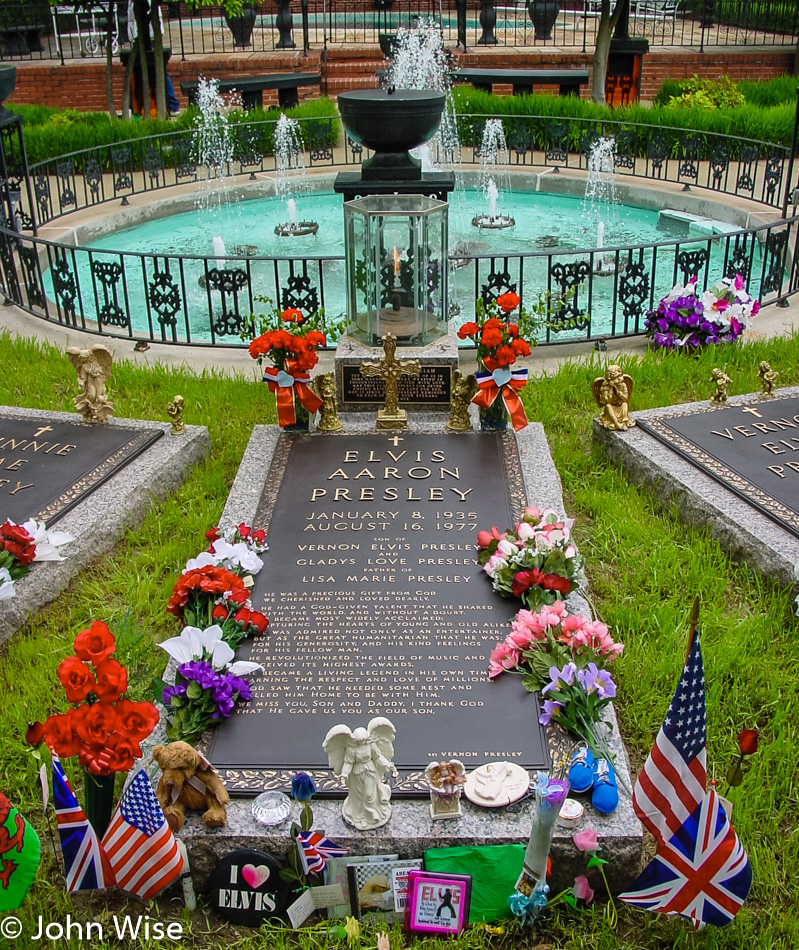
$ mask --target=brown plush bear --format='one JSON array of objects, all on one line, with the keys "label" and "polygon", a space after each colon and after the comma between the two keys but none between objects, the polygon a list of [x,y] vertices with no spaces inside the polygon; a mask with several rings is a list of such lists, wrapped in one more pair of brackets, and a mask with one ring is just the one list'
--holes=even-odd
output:
[{"label": "brown plush bear", "polygon": [[165,745],[156,745],[151,754],[163,771],[155,793],[172,831],[179,831],[184,823],[186,809],[196,810],[204,809],[203,820],[207,827],[223,827],[227,822],[226,807],[230,799],[223,783],[207,759],[186,742],[175,741]]}]

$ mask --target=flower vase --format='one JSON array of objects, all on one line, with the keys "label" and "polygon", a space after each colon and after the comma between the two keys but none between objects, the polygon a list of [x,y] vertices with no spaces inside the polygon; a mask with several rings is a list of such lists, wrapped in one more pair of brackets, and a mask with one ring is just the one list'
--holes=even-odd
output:
[{"label": "flower vase", "polygon": [[547,862],[558,816],[569,791],[569,783],[563,780],[550,780],[544,789],[537,787],[533,814],[533,824],[523,861],[525,869],[537,880],[543,883],[546,879]]},{"label": "flower vase", "polygon": [[116,774],[95,776],[85,770],[84,775],[85,799],[85,812],[88,820],[98,836],[102,838],[109,824],[112,815]]},{"label": "flower vase", "polygon": [[294,423],[283,427],[284,431],[293,431],[308,432],[310,427],[310,416],[308,410],[303,406],[295,392],[293,398],[295,421]]},{"label": "flower vase", "polygon": [[507,430],[508,424],[508,413],[503,399],[500,393],[488,409],[480,408],[479,412],[480,425],[482,430],[492,431],[503,431]]}]

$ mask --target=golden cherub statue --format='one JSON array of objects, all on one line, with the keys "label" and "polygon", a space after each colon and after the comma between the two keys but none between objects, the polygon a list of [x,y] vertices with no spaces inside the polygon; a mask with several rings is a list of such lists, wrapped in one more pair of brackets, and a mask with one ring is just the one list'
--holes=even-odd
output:
[{"label": "golden cherub statue", "polygon": [[449,431],[471,431],[472,425],[469,413],[469,405],[478,388],[474,374],[464,375],[456,369],[452,374],[450,410],[450,417],[445,429]]},{"label": "golden cherub statue", "polygon": [[172,422],[171,435],[182,435],[185,431],[185,424],[183,420],[184,398],[180,395],[175,395],[172,401],[167,404],[166,410]]},{"label": "golden cherub statue", "polygon": [[74,402],[77,412],[81,414],[85,423],[107,423],[113,412],[113,407],[106,397],[105,387],[110,375],[114,357],[103,344],[95,344],[89,349],[82,349],[76,346],[67,347],[66,355],[76,370],[79,395],[75,397]]},{"label": "golden cherub statue", "polygon": [[730,377],[719,368],[713,368],[711,375],[711,382],[715,383],[715,388],[710,400],[712,405],[720,406],[726,403],[728,396],[728,388],[732,381]]},{"label": "golden cherub statue", "polygon": [[635,421],[629,417],[629,409],[633,388],[633,379],[628,374],[624,374],[620,366],[616,364],[610,364],[606,369],[604,376],[596,378],[591,386],[595,400],[602,410],[598,421],[602,426],[611,430],[624,431],[636,425]]},{"label": "golden cherub statue", "polygon": [[339,432],[343,427],[337,413],[336,389],[335,372],[317,375],[312,381],[311,387],[322,401],[317,424],[317,430],[321,432]]},{"label": "golden cherub statue", "polygon": [[775,384],[780,375],[777,371],[773,371],[767,361],[761,361],[759,365],[758,376],[762,381],[761,388],[761,398],[773,398]]}]

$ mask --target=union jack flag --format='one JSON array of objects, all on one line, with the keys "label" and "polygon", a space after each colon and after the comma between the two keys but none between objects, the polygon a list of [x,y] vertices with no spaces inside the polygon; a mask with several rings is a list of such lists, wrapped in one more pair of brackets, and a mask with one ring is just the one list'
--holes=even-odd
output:
[{"label": "union jack flag", "polygon": [[732,921],[748,895],[752,880],[751,867],[747,856],[721,805],[715,789],[711,789],[680,829],[666,842],[659,845],[657,855],[641,874],[630,891],[620,895],[620,899],[639,908],[665,914],[678,914],[691,919],[696,930],[707,924],[723,927]]},{"label": "union jack flag", "polygon": [[639,775],[633,794],[633,806],[638,817],[659,843],[664,843],[677,833],[704,799],[707,784],[706,747],[705,679],[698,635],[694,634],[683,671],[665,719],[649,757]]},{"label": "union jack flag", "polygon": [[183,859],[177,843],[168,825],[150,784],[146,771],[140,768],[123,793],[102,842],[120,887],[145,901],[150,899],[179,877],[183,870]]},{"label": "union jack flag", "polygon": [[53,799],[65,868],[67,892],[89,889],[102,889],[112,886],[115,882],[114,874],[100,841],[77,800],[57,755],[53,753],[52,767]]},{"label": "union jack flag", "polygon": [[340,846],[331,840],[325,837],[322,831],[300,831],[297,838],[297,843],[304,873],[320,874],[325,868],[327,859],[335,857],[341,857],[349,854],[349,849]]}]

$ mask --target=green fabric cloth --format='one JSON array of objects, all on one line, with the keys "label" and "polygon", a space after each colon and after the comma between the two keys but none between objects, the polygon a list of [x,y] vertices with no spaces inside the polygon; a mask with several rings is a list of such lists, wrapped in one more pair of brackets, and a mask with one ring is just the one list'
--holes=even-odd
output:
[{"label": "green fabric cloth", "polygon": [[40,844],[39,839],[33,828],[9,802],[5,796],[0,792],[0,911],[15,910],[21,905],[33,882],[40,861]]},{"label": "green fabric cloth", "polygon": [[499,846],[439,848],[427,850],[424,855],[425,869],[431,871],[472,875],[472,886],[469,922],[491,922],[499,919],[513,917],[506,901],[513,891],[522,869],[525,847],[521,845],[497,845]]}]

